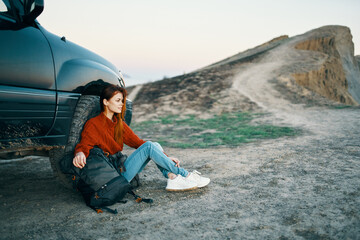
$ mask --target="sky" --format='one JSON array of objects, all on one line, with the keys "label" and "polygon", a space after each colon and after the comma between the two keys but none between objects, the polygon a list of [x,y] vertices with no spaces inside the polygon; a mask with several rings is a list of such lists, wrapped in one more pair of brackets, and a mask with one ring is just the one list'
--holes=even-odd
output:
[{"label": "sky", "polygon": [[45,6],[43,13],[38,17],[38,21],[49,31],[78,44],[102,56],[114,64],[125,76],[125,81],[128,86],[175,76],[190,72],[259,45],[281,35],[295,36],[325,25],[340,25],[350,27],[355,47],[355,55],[360,55],[360,0],[218,0],[89,0],[44,0]]}]

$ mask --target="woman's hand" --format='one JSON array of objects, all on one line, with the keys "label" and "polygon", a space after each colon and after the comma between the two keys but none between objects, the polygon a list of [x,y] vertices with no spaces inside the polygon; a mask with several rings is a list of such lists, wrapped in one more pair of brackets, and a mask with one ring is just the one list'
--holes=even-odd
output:
[{"label": "woman's hand", "polygon": [[178,158],[173,157],[169,157],[175,164],[176,167],[180,167],[180,160],[176,159]]},{"label": "woman's hand", "polygon": [[86,162],[86,157],[84,153],[82,152],[78,152],[73,159],[73,164],[74,166],[79,168],[81,169],[85,166]]}]

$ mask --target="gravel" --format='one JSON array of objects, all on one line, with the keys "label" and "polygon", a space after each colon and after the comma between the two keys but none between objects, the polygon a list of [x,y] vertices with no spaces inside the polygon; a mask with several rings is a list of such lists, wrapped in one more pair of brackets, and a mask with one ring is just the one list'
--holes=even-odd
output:
[{"label": "gravel", "polygon": [[256,142],[233,148],[195,149],[166,149],[167,153],[180,159],[184,167],[190,170],[194,169],[211,178],[211,182],[207,187],[190,192],[170,193],[165,191],[166,181],[153,163],[149,164],[141,174],[142,186],[137,190],[137,194],[154,199],[154,204],[136,203],[127,195],[127,203],[113,205],[120,212],[116,215],[108,213],[98,214],[86,206],[78,193],[63,187],[53,177],[48,158],[32,156],[14,160],[1,162],[0,184],[1,224],[0,239],[186,239],[360,239],[360,127],[360,108],[334,109],[315,107],[303,109],[295,115],[288,114],[286,118],[280,119],[276,117],[264,120],[301,127],[305,130],[301,136]]}]

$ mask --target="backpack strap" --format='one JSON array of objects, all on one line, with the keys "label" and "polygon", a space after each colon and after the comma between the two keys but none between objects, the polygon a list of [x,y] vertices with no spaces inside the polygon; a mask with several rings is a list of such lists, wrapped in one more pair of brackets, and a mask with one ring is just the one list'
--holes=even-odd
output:
[{"label": "backpack strap", "polygon": [[153,200],[152,199],[142,198],[134,193],[132,190],[130,190],[127,192],[134,196],[136,202],[138,203],[142,202],[149,203],[153,203]]},{"label": "backpack strap", "polygon": [[105,210],[113,214],[117,214],[118,213],[117,209],[112,209],[107,207],[103,207],[99,208],[89,206],[99,214],[104,212],[102,211]]}]

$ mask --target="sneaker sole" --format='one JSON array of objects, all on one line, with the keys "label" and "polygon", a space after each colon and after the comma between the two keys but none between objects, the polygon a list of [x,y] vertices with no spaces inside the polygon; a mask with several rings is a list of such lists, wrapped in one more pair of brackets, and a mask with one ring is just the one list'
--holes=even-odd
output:
[{"label": "sneaker sole", "polygon": [[180,192],[194,190],[198,188],[197,186],[196,186],[192,188],[180,189],[166,189],[166,191],[175,192]]},{"label": "sneaker sole", "polygon": [[208,182],[204,185],[198,186],[198,188],[201,188],[207,186],[210,182],[211,181]]}]

